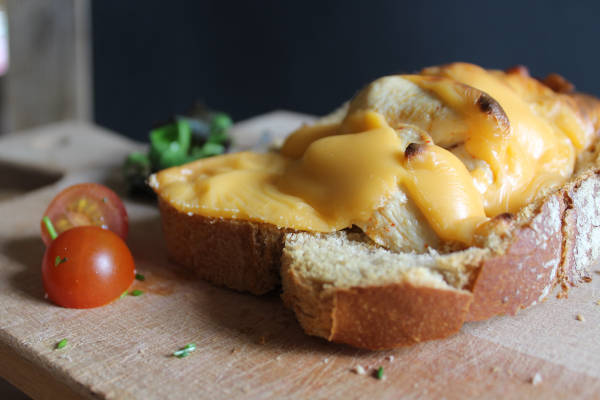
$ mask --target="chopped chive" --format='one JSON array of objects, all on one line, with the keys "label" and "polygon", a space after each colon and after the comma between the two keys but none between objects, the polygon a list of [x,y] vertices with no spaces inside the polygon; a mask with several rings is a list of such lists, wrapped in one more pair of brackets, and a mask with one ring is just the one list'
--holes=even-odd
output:
[{"label": "chopped chive", "polygon": [[42,219],[43,222],[45,227],[49,234],[51,239],[54,240],[58,235],[49,217],[48,216],[44,216]]},{"label": "chopped chive", "polygon": [[377,369],[376,374],[376,378],[380,380],[383,379],[384,375],[384,371],[382,366],[381,366]]},{"label": "chopped chive", "polygon": [[196,349],[196,345],[194,343],[190,343],[185,346],[186,350],[191,351],[195,351]]},{"label": "chopped chive", "polygon": [[121,294],[119,298],[121,299],[127,295],[128,294],[127,290],[125,291]]},{"label": "chopped chive", "polygon": [[65,347],[67,345],[68,341],[66,338],[64,339],[63,339],[57,343],[55,349],[61,349]]},{"label": "chopped chive", "polygon": [[60,256],[56,256],[55,260],[54,265],[57,266],[67,261],[67,259],[66,257],[62,258]]},{"label": "chopped chive", "polygon": [[141,296],[144,292],[141,290],[137,289],[132,291],[129,293],[131,296]]},{"label": "chopped chive", "polygon": [[173,355],[174,356],[178,358],[183,358],[189,356],[190,353],[196,350],[196,345],[193,343],[189,343],[184,347],[174,352]]},{"label": "chopped chive", "polygon": [[135,279],[139,281],[145,281],[145,276],[142,274],[136,273],[135,275]]}]

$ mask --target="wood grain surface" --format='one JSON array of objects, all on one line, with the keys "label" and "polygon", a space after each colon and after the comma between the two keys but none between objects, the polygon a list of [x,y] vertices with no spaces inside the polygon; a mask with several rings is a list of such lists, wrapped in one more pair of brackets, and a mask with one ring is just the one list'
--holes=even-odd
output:
[{"label": "wood grain surface", "polygon": [[[39,236],[39,220],[49,201],[61,188],[82,181],[104,182],[119,190],[118,168],[124,155],[140,146],[94,126],[66,123],[8,136],[0,142],[0,158],[4,172],[16,178],[38,170],[40,187],[32,188],[27,179],[0,179],[0,193],[5,189],[9,194],[0,199],[0,374],[34,398],[186,399],[195,398],[305,398],[318,399],[341,398],[436,398],[548,398],[600,398],[600,275],[595,274],[592,282],[570,291],[568,300],[551,297],[546,301],[513,317],[498,317],[488,321],[467,324],[460,333],[447,340],[430,342],[393,351],[367,352],[305,336],[291,312],[284,308],[277,292],[259,297],[217,288],[194,278],[167,260],[160,230],[158,211],[154,204],[126,201],[131,226],[128,240],[138,271],[147,277],[133,286],[146,292],[140,297],[126,297],[104,307],[88,310],[73,310],[56,307],[45,300],[40,275],[40,264],[44,248]],[[237,147],[247,148],[264,136],[279,137],[311,117],[285,112],[276,112],[236,125]],[[197,350],[187,358],[177,359],[170,354],[191,341],[197,344]],[[383,365],[385,380],[375,380],[372,372]],[[69,343],[64,349],[54,350],[56,343],[66,337]],[[361,365],[368,373],[360,376],[352,370]],[[575,319],[579,313],[586,321]]]}]

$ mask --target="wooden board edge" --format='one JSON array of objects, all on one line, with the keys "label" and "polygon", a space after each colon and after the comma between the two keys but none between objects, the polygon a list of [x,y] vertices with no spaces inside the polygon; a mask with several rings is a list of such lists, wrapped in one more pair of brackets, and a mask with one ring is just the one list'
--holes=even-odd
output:
[{"label": "wooden board edge", "polygon": [[38,365],[19,354],[5,343],[0,342],[0,375],[11,384],[29,396],[34,399],[60,399],[64,400],[87,399],[99,399],[99,397],[82,386],[79,390],[76,389],[59,379],[49,371],[42,366]]}]

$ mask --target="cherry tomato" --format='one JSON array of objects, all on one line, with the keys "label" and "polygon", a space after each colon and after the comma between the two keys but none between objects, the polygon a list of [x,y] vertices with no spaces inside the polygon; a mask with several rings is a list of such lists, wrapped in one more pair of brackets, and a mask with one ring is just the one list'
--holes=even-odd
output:
[{"label": "cherry tomato", "polygon": [[[112,190],[102,185],[94,183],[75,184],[65,189],[54,198],[48,207],[44,215],[49,217],[55,227],[57,235],[76,226],[92,225],[111,230],[125,240],[128,232],[128,216],[122,201]],[[41,227],[42,238],[47,247],[50,242],[51,238],[42,222]]]},{"label": "cherry tomato", "polygon": [[121,238],[111,231],[93,226],[79,226],[65,231],[49,243],[42,262],[42,275],[44,287],[49,299],[56,304],[68,308],[90,308],[104,305],[118,298],[132,284],[135,274],[135,268],[133,258],[128,248]]}]

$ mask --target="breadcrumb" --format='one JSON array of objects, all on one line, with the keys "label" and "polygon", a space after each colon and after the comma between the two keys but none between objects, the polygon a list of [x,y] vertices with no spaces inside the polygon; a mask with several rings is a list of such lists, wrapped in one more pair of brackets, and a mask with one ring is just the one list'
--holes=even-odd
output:
[{"label": "breadcrumb", "polygon": [[366,370],[360,365],[356,365],[352,370],[354,372],[359,375],[364,375],[366,374]]},{"label": "breadcrumb", "polygon": [[390,355],[386,357],[386,361],[387,360],[391,363],[392,361],[393,363],[395,358],[394,355]]},{"label": "breadcrumb", "polygon": [[583,315],[581,314],[577,314],[576,319],[577,320],[583,322],[585,322],[585,319]]},{"label": "breadcrumb", "polygon": [[538,372],[537,371],[531,379],[531,381],[532,385],[536,386],[540,384],[541,383],[543,379],[541,374]]}]

